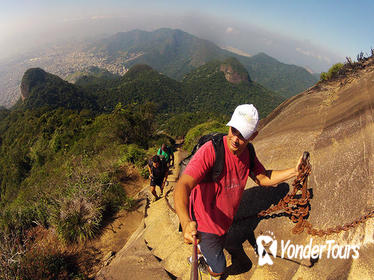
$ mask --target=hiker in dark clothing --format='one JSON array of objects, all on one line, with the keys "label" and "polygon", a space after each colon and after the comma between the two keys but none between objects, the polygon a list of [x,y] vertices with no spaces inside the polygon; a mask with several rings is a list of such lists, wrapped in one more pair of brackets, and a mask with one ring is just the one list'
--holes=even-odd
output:
[{"label": "hiker in dark clothing", "polygon": [[160,194],[161,197],[163,193],[163,189],[168,176],[168,168],[166,162],[163,160],[157,155],[154,155],[148,163],[148,168],[150,176],[150,180],[151,192],[154,196],[154,200],[156,200],[159,198],[157,195],[155,187],[159,186],[161,191]]},{"label": "hiker in dark clothing", "polygon": [[166,162],[167,162],[168,166],[172,166],[174,163],[174,154],[171,148],[166,145],[167,144],[162,144],[161,148],[157,151],[157,155],[159,155],[162,159],[162,157],[165,158]]}]

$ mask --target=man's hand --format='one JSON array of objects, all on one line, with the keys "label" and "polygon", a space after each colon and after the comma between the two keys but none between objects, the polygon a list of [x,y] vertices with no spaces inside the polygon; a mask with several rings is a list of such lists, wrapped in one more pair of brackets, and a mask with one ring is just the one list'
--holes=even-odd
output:
[{"label": "man's hand", "polygon": [[[193,242],[193,236],[195,236],[197,237],[197,223],[194,221],[189,221],[182,225],[184,240],[184,242],[188,244],[192,244]],[[199,243],[201,241],[197,238],[197,243]]]},{"label": "man's hand", "polygon": [[296,177],[299,173],[299,171],[301,171],[302,166],[302,162],[303,154],[299,159],[297,164],[295,168],[295,173],[297,174]]},{"label": "man's hand", "polygon": [[294,168],[290,168],[282,170],[267,170],[266,169],[264,173],[257,174],[255,179],[254,179],[256,183],[262,186],[276,186],[280,183],[297,176],[299,175],[300,167],[301,169],[302,164],[303,154],[299,159],[297,164]]}]

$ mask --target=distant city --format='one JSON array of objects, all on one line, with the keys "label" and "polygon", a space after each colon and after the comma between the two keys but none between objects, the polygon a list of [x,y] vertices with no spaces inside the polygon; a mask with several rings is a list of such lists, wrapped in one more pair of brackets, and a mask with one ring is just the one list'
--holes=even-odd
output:
[{"label": "distant city", "polygon": [[[70,82],[74,82],[75,81],[69,78],[72,74],[78,71],[83,71],[92,65],[109,71],[115,74],[123,75],[127,70],[122,64],[127,60],[123,60],[116,62],[107,63],[104,57],[85,50],[83,45],[73,44],[70,45],[56,46],[43,49],[42,51],[36,52],[32,52],[26,55],[8,62],[4,65],[1,66],[0,75],[0,106],[10,107],[17,101],[20,96],[20,91],[19,86],[24,72],[29,68],[38,67],[42,68],[46,71],[56,75]],[[130,61],[132,58],[128,58]]]}]

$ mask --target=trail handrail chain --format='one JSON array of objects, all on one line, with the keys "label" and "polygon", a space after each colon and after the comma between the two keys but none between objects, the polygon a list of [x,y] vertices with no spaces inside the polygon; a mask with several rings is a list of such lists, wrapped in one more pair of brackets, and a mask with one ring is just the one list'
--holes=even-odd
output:
[{"label": "trail handrail chain", "polygon": [[[374,218],[374,209],[350,223],[345,224],[342,226],[337,226],[323,230],[314,228],[310,222],[306,220],[308,218],[310,209],[310,192],[307,187],[308,183],[308,177],[311,172],[312,167],[309,160],[309,153],[304,151],[303,157],[298,176],[293,183],[293,188],[292,192],[288,194],[275,205],[270,207],[266,210],[259,212],[257,216],[268,219],[272,217],[271,213],[282,211],[294,222],[296,223],[295,227],[292,229],[292,233],[297,234],[302,233],[305,229],[308,234],[321,237],[335,233],[339,233],[342,231],[346,231],[356,227],[360,224],[365,222],[370,218]],[[301,192],[301,198],[297,197],[299,192]],[[277,217],[283,213],[276,213]]]}]

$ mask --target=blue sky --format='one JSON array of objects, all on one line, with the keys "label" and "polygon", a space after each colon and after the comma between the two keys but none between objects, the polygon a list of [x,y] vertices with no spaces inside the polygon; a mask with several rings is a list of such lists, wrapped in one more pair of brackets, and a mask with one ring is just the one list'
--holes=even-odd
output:
[{"label": "blue sky", "polygon": [[[218,44],[233,47],[252,54],[261,50],[261,45],[258,41],[256,47],[251,47],[249,38],[244,42],[246,35],[250,34],[252,41],[261,40],[269,45],[264,51],[286,63],[297,63],[297,58],[293,61],[290,55],[283,55],[269,48],[283,48],[283,54],[288,49],[310,57],[314,57],[327,65],[342,60],[347,56],[354,58],[361,50],[368,54],[374,46],[374,1],[365,0],[351,1],[332,1],[260,0],[203,1],[191,0],[187,1],[169,0],[108,0],[104,1],[90,0],[66,0],[62,1],[50,0],[18,0],[8,1],[0,0],[0,50],[3,54],[16,49],[21,45],[26,46],[43,42],[54,32],[54,36],[72,32],[84,26],[85,33],[91,26],[84,20],[101,20],[101,24],[91,25],[92,29],[110,33],[135,28],[150,30],[154,27],[163,27],[180,28],[200,37],[204,36]],[[237,37],[228,37],[228,32],[234,34],[237,30]],[[225,33],[221,36],[218,31],[221,27]],[[259,33],[266,34],[266,38],[259,38]],[[117,20],[109,24],[110,19]],[[77,27],[72,27],[75,21]]]}]

